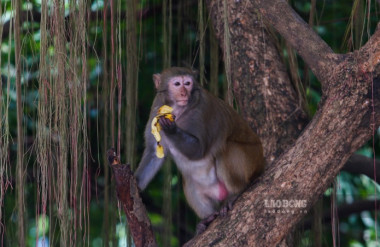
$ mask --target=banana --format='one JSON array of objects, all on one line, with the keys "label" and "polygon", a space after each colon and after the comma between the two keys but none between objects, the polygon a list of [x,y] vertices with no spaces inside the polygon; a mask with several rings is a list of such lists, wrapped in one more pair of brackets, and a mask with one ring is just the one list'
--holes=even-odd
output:
[{"label": "banana", "polygon": [[158,122],[159,117],[154,117],[152,121],[151,127],[151,131],[153,135],[157,142],[161,141],[161,137],[159,133],[159,132],[161,128],[161,127]]},{"label": "banana", "polygon": [[173,110],[173,108],[167,105],[164,105],[160,107],[158,111],[158,115],[161,115],[171,113]]},{"label": "banana", "polygon": [[170,121],[174,121],[174,117],[171,113],[173,110],[173,108],[167,105],[164,105],[159,108],[157,115],[153,118],[151,125],[151,132],[156,140],[157,142],[156,152],[156,156],[159,158],[163,158],[164,156],[163,146],[160,144],[161,138],[160,132],[162,128],[161,127],[158,121],[160,117],[164,117],[170,120]]},{"label": "banana", "polygon": [[163,148],[161,144],[158,144],[156,148],[156,156],[159,158],[163,158],[164,156],[164,152]]}]

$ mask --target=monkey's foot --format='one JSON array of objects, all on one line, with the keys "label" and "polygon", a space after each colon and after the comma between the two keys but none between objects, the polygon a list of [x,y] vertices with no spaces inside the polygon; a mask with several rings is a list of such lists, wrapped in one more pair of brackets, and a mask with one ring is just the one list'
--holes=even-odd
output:
[{"label": "monkey's foot", "polygon": [[207,228],[219,215],[222,217],[226,217],[228,213],[232,208],[233,204],[235,200],[230,200],[223,206],[222,207],[220,210],[201,220],[196,227],[196,235],[198,235],[204,232]]},{"label": "monkey's foot", "polygon": [[204,232],[211,223],[220,213],[221,212],[216,212],[201,220],[196,227],[196,235],[198,235]]},{"label": "monkey's foot", "polygon": [[227,213],[231,210],[234,203],[236,199],[235,197],[235,199],[227,201],[225,205],[223,206],[222,207],[219,212],[219,214],[223,217],[227,216]]}]

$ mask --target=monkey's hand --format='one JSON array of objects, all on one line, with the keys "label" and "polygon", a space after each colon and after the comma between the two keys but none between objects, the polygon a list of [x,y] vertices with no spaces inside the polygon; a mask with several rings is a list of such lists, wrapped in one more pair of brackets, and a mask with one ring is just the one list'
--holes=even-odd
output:
[{"label": "monkey's hand", "polygon": [[158,121],[161,127],[166,133],[173,134],[176,132],[176,128],[177,128],[175,121],[174,122],[175,117],[176,116],[172,115],[172,119],[168,118],[164,116],[159,118],[159,120]]}]

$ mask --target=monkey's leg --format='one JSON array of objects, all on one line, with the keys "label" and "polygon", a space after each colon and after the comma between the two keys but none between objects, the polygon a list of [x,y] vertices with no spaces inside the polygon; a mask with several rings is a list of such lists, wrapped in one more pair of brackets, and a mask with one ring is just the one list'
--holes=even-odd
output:
[{"label": "monkey's leg", "polygon": [[202,220],[197,226],[196,232],[198,234],[204,231],[207,227],[217,215],[212,218],[213,215],[217,208],[217,204],[216,204],[215,200],[211,199],[205,192],[206,189],[189,179],[184,181],[184,192],[188,203],[196,213]]}]

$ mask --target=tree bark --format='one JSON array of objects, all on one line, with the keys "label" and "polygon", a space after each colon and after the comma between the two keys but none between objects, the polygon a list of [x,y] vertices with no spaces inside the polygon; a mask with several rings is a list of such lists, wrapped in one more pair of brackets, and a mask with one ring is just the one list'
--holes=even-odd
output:
[{"label": "tree bark", "polygon": [[116,189],[118,198],[126,215],[128,224],[135,246],[140,247],[153,247],[157,246],[152,229],[151,223],[149,219],[144,205],[139,195],[137,184],[129,165],[122,165],[119,160],[114,150],[111,149],[107,151],[107,157],[114,174],[114,178],[116,183]]},{"label": "tree bark", "polygon": [[[252,112],[253,119],[246,116],[256,128],[265,146],[271,141],[259,128],[268,126],[267,121],[273,121],[275,131],[289,123],[289,133],[286,127],[282,133],[285,139],[292,140],[289,136],[298,132],[293,130],[302,129],[304,117],[297,111],[290,114],[287,105],[276,110],[277,105],[265,104],[266,116],[282,116],[283,121],[277,122],[267,118],[262,126],[257,124],[263,114],[259,98],[264,103],[262,91],[254,89],[269,85],[270,78],[277,78],[271,74],[280,71],[282,67],[273,67],[268,63],[267,72],[260,82],[255,80],[256,69],[254,55],[248,56],[252,51],[247,44],[245,49],[235,48],[233,35],[249,41],[260,36],[251,29],[251,22],[258,10],[261,16],[273,26],[300,55],[322,83],[323,91],[322,99],[316,114],[297,140],[280,155],[281,151],[273,150],[273,147],[264,147],[267,155],[273,155],[273,159],[277,158],[258,180],[243,193],[227,216],[217,218],[204,233],[191,240],[189,246],[278,246],[291,229],[301,219],[327,188],[351,155],[373,135],[380,122],[380,113],[373,111],[380,106],[380,34],[379,27],[369,41],[360,50],[344,55],[334,54],[328,46],[288,5],[285,0],[259,1],[232,1],[228,2],[232,53],[232,64],[240,64],[233,73],[234,87],[238,83],[252,84],[253,90],[243,92],[246,98],[251,97],[253,103],[238,103],[245,106],[245,112]],[[294,107],[297,99],[291,95],[283,96],[282,94],[290,92],[291,85],[278,78],[282,83],[273,88],[274,92],[268,89],[267,94],[276,99],[286,100],[282,103]],[[209,0],[208,6],[218,36],[223,37],[220,33],[223,19],[219,17],[221,8],[217,1]],[[286,202],[300,202],[307,202],[299,205],[285,207]],[[268,204],[272,201],[280,203],[279,207]],[[285,150],[286,145],[280,145],[279,150]],[[276,115],[267,114],[279,111]],[[261,42],[269,43],[266,39]]]},{"label": "tree bark", "polygon": [[[231,55],[231,74],[234,94],[242,116],[250,123],[252,127],[260,137],[263,144],[265,156],[269,164],[293,143],[308,121],[307,116],[299,103],[298,97],[292,85],[285,67],[274,43],[266,29],[262,19],[252,5],[246,3],[228,0],[228,9]],[[224,44],[223,1],[207,1],[210,15],[214,25],[215,32],[220,44]],[[222,50],[229,49],[221,45]]]}]

